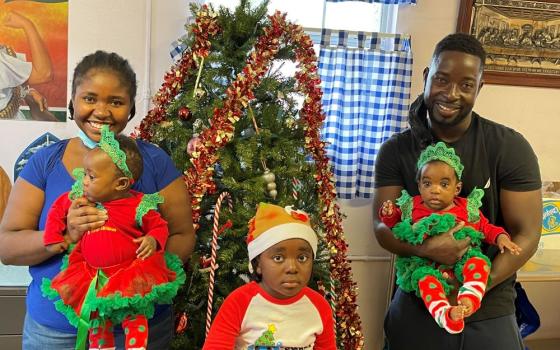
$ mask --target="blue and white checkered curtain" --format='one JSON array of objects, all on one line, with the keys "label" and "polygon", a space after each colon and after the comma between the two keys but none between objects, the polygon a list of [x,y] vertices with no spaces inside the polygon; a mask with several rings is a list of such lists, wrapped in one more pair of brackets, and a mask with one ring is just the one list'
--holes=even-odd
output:
[{"label": "blue and white checkered curtain", "polygon": [[325,0],[328,2],[335,2],[354,1],[358,1],[372,3],[378,3],[392,5],[401,5],[416,4],[416,0]]},{"label": "blue and white checkered curtain", "polygon": [[336,179],[338,197],[343,199],[362,198],[371,198],[373,193],[374,162],[381,144],[394,133],[406,128],[410,93],[412,65],[412,56],[409,37],[397,34],[388,34],[338,31],[323,29],[319,59],[319,71],[322,82],[323,94],[323,106],[326,117],[322,132],[324,140],[329,143],[327,149]]}]

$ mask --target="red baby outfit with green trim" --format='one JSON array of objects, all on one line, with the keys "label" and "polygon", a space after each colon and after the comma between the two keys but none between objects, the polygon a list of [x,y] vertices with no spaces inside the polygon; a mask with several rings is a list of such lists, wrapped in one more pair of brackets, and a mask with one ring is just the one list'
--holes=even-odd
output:
[{"label": "red baby outfit with green trim", "polygon": [[471,246],[461,259],[453,266],[440,265],[427,259],[414,256],[410,257],[398,257],[396,262],[397,276],[397,284],[406,292],[415,291],[423,300],[428,310],[440,327],[444,328],[450,333],[460,333],[464,327],[464,320],[455,321],[450,318],[449,313],[451,307],[446,295],[451,291],[451,287],[443,276],[444,272],[455,276],[462,284],[459,290],[458,299],[467,298],[472,301],[474,311],[478,310],[487,285],[490,269],[490,260],[479,250],[482,238],[487,244],[495,244],[497,237],[501,234],[507,234],[503,228],[490,224],[479,209],[483,192],[475,189],[469,198],[455,197],[454,205],[450,210],[435,212],[424,205],[420,196],[411,197],[403,189],[402,196],[396,201],[400,208],[395,208],[391,216],[383,216],[380,209],[379,215],[382,221],[388,226],[392,228],[396,237],[411,244],[421,244],[426,238],[446,232],[461,221],[465,222],[465,227],[455,233],[455,239],[471,238]]},{"label": "red baby outfit with green trim", "polygon": [[[77,327],[81,324],[90,327],[90,348],[110,349],[114,346],[112,342],[112,323],[122,323],[125,330],[127,349],[141,349],[147,342],[147,319],[153,316],[155,303],[171,303],[185,277],[181,262],[177,256],[164,253],[168,232],[167,224],[156,210],[158,201],[154,196],[131,191],[132,197],[102,203],[108,215],[108,220],[100,229],[86,232],[65,259],[60,273],[52,280],[43,279],[42,292],[51,299],[60,298],[55,303],[57,310],[65,314],[71,324]],[[63,234],[66,228],[66,216],[71,203],[67,193],[60,196],[54,203],[49,213],[44,232],[44,244],[48,245],[64,241]],[[132,240],[148,234],[156,239],[158,246],[157,252],[144,260],[136,259],[136,251],[139,245]]]}]

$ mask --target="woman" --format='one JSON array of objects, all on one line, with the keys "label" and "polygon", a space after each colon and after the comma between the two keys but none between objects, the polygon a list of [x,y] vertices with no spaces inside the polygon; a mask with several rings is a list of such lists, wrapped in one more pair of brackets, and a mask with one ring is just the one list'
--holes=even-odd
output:
[{"label": "woman", "polygon": [[[5,264],[30,266],[30,273],[33,279],[27,294],[27,313],[24,325],[23,350],[73,349],[76,342],[76,331],[54,307],[53,303],[41,294],[40,285],[44,277],[53,278],[60,270],[62,255],[48,252],[42,243],[43,230],[47,213],[53,201],[62,193],[70,190],[74,179],[70,176],[72,169],[83,167],[84,156],[100,139],[100,129],[105,124],[115,133],[120,133],[135,114],[136,76],[128,62],[117,54],[99,51],[85,57],[77,66],[74,72],[69,110],[80,131],[77,137],[58,142],[37,152],[23,170],[14,185],[0,229],[0,259]],[[195,242],[189,196],[181,175],[173,165],[171,159],[158,147],[142,141],[136,141],[144,159],[144,173],[133,189],[146,193],[159,192],[164,198],[164,204],[160,207],[162,216],[168,223],[170,236],[166,247],[167,251],[176,254],[185,261],[191,253]],[[65,239],[70,243],[76,243],[86,231],[101,228],[108,216],[85,198],[77,198],[72,204],[67,216],[67,228]],[[173,333],[173,320],[170,306],[158,310],[150,323],[150,336],[148,347],[154,349],[167,349]],[[120,339],[117,332],[117,346],[122,346],[122,333]]]}]

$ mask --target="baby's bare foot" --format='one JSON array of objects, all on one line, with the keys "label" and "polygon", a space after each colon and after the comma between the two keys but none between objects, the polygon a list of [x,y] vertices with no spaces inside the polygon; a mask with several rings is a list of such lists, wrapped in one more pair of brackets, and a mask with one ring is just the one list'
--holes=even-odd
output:
[{"label": "baby's bare foot", "polygon": [[471,299],[469,298],[461,298],[458,300],[458,304],[463,307],[464,311],[464,317],[468,317],[473,314],[474,305],[473,304]]},{"label": "baby's bare foot", "polygon": [[452,320],[455,321],[459,321],[465,318],[464,312],[465,314],[463,305],[458,305],[456,306],[452,306],[449,311],[449,315]]}]

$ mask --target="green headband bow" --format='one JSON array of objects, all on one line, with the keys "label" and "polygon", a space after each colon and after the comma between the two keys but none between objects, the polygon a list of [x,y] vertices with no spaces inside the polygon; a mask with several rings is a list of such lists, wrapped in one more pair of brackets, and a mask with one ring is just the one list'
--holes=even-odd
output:
[{"label": "green headband bow", "polygon": [[98,145],[104,152],[106,152],[115,164],[124,174],[126,176],[132,179],[134,178],[128,167],[126,163],[126,154],[121,150],[118,142],[115,138],[114,133],[110,131],[108,125],[103,125],[101,129],[101,138]]},{"label": "green headband bow", "polygon": [[437,144],[428,146],[425,150],[421,153],[417,163],[417,168],[420,170],[427,163],[435,160],[444,162],[453,168],[455,171],[459,180],[461,179],[464,168],[459,157],[456,154],[453,148],[447,147],[444,142],[438,142]]}]

